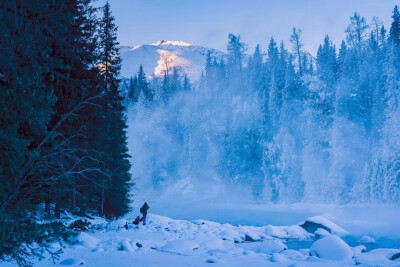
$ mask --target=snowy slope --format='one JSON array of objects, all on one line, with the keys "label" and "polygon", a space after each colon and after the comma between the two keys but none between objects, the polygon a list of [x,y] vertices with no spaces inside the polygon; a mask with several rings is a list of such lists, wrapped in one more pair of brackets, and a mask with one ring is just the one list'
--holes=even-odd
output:
[{"label": "snowy slope", "polygon": [[168,41],[162,40],[152,44],[138,45],[134,47],[130,47],[124,46],[120,48],[120,53],[122,60],[121,76],[125,78],[129,78],[137,73],[140,64],[142,64],[145,72],[148,77],[162,77],[166,68],[163,59],[168,58],[171,62],[168,68],[171,69],[175,67],[181,68],[183,72],[188,74],[189,78],[193,81],[197,81],[205,67],[207,51],[210,50],[212,56],[220,59],[226,55],[222,52],[217,50],[191,44],[181,41]]}]

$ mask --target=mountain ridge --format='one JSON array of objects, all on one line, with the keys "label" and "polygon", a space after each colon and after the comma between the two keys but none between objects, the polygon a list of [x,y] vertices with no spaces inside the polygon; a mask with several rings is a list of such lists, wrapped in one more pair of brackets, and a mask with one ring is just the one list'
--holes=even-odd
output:
[{"label": "mountain ridge", "polygon": [[210,51],[212,57],[216,57],[218,59],[223,59],[226,55],[224,52],[211,48],[196,45],[182,41],[161,40],[150,44],[141,44],[134,46],[120,46],[120,55],[122,59],[121,76],[124,78],[130,78],[136,74],[141,64],[146,74],[150,79],[162,77],[166,71],[170,72],[173,68],[177,67],[182,74],[186,73],[191,81],[198,81],[205,67],[207,52]]}]

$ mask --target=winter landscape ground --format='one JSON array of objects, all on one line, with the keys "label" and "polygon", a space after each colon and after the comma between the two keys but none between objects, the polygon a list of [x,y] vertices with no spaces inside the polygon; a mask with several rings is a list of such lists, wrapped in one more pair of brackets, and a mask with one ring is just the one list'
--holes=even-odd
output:
[{"label": "winter landscape ground", "polygon": [[[90,219],[91,224],[86,229],[62,244],[64,252],[55,263],[46,255],[42,261],[37,261],[35,266],[66,266],[71,265],[98,266],[210,266],[242,266],[250,264],[256,266],[400,266],[400,249],[396,249],[400,245],[399,215],[395,213],[397,207],[373,206],[326,206],[307,204],[298,205],[256,206],[241,206],[239,210],[234,210],[218,205],[214,211],[205,208],[203,214],[197,209],[181,216],[186,217],[212,217],[214,221],[202,219],[180,220],[149,213],[148,225],[135,226],[131,224],[136,214],[132,213],[117,221],[109,222],[101,218]],[[65,215],[64,223],[72,223],[76,217]],[[324,216],[313,216],[301,221],[298,217],[320,213]],[[342,224],[338,225],[326,218],[334,218]],[[53,243],[52,248],[59,248],[61,244]],[[316,225],[304,225],[304,220]],[[185,211],[176,206],[177,213]],[[2,266],[15,266],[11,264],[2,264]],[[159,207],[157,211],[164,210]]]}]

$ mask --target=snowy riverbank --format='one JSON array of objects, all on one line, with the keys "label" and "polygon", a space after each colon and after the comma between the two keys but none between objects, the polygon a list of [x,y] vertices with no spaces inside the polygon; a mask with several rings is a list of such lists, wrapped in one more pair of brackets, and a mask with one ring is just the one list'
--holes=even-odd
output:
[{"label": "snowy riverbank", "polygon": [[[358,240],[357,245],[350,246],[343,241],[353,235],[344,229],[323,217],[316,217],[310,218],[301,223],[288,226],[249,226],[224,224],[203,220],[176,220],[153,214],[149,214],[148,225],[135,227],[131,224],[125,229],[126,223],[131,223],[132,218],[115,221],[109,223],[99,218],[92,220],[88,231],[82,232],[68,243],[63,244],[63,253],[55,265],[62,266],[69,265],[100,266],[208,266],[211,262],[213,266],[353,266],[357,264],[368,266],[400,266],[400,249],[366,249],[366,245],[372,243],[373,239],[366,237],[362,240]],[[40,262],[36,262],[35,266],[54,266],[50,259],[46,258]],[[13,266],[8,263],[2,263],[1,266]]]}]

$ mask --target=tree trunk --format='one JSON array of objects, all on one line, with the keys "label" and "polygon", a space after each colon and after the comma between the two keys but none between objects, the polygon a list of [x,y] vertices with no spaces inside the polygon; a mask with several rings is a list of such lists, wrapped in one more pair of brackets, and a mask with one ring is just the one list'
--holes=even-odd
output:
[{"label": "tree trunk", "polygon": [[103,181],[103,186],[101,196],[99,211],[99,216],[103,216],[104,214],[104,183]]},{"label": "tree trunk", "polygon": [[55,207],[55,217],[58,219],[60,219],[61,209],[60,205],[60,201],[58,197],[56,200]]},{"label": "tree trunk", "polygon": [[50,198],[46,197],[45,200],[45,214],[46,212],[47,216],[50,216],[50,211],[51,213],[50,208]]}]

